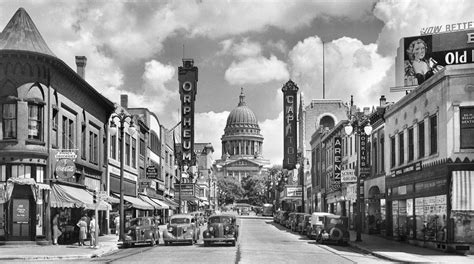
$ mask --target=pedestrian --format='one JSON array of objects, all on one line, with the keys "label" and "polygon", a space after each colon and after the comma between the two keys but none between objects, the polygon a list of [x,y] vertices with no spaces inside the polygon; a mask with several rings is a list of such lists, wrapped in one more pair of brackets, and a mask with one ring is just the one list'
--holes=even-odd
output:
[{"label": "pedestrian", "polygon": [[87,225],[86,218],[84,215],[79,221],[77,224],[77,225],[79,228],[79,246],[85,246],[84,241],[87,237]]},{"label": "pedestrian", "polygon": [[96,233],[97,227],[96,222],[95,215],[92,215],[89,225],[90,235],[90,245],[91,247],[95,247],[97,246],[96,239]]},{"label": "pedestrian", "polygon": [[53,222],[52,220],[53,226],[53,244],[56,245],[58,244],[58,239],[62,234],[61,230],[59,228],[59,216],[57,213],[53,218]]},{"label": "pedestrian", "polygon": [[120,215],[117,215],[114,220],[115,227],[115,231],[116,235],[119,235],[120,219]]}]

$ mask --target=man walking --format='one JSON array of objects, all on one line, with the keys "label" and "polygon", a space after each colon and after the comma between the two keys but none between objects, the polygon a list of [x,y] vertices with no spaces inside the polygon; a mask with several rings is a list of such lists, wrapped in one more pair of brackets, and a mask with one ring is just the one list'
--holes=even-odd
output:
[{"label": "man walking", "polygon": [[97,227],[96,222],[95,215],[92,215],[92,217],[90,221],[89,227],[90,233],[90,245],[91,247],[95,247],[97,246],[96,239],[96,235]]}]

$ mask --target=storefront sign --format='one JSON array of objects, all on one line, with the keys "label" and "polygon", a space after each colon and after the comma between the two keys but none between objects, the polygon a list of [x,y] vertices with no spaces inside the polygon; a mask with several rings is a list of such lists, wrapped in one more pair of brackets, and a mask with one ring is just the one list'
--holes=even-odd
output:
[{"label": "storefront sign", "polygon": [[402,167],[398,169],[394,170],[391,171],[391,177],[394,177],[399,176],[403,174],[415,171],[421,171],[422,167],[421,165],[421,161],[410,165]]},{"label": "storefront sign", "polygon": [[159,174],[158,169],[156,166],[152,165],[151,165],[146,168],[146,177],[149,179],[157,179],[159,178]]},{"label": "storefront sign", "polygon": [[70,178],[75,175],[76,169],[75,163],[72,160],[68,159],[59,159],[61,160],[57,161],[55,170],[57,178],[66,179]]},{"label": "storefront sign", "polygon": [[302,195],[302,187],[300,186],[296,186],[294,187],[286,187],[286,197],[301,197]]},{"label": "storefront sign", "polygon": [[[405,90],[410,90],[415,86],[420,85],[447,65],[474,63],[474,30],[472,27],[472,22],[465,23],[450,24],[445,26],[447,33],[432,35],[426,35],[403,38],[400,41],[400,47],[398,50],[396,62],[396,87],[412,87]],[[424,31],[425,32],[435,33],[440,31],[442,27],[438,26]],[[422,72],[417,71],[418,68],[429,69]],[[465,31],[455,31],[455,30],[468,29]]]},{"label": "storefront sign", "polygon": [[342,141],[341,137],[334,137],[334,182],[341,182],[341,171],[342,153]]},{"label": "storefront sign", "polygon": [[443,33],[450,32],[468,30],[470,29],[474,29],[474,21],[469,21],[467,22],[455,23],[449,24],[432,26],[423,28],[421,28],[420,33],[420,35],[427,35]]},{"label": "storefront sign", "polygon": [[194,117],[195,105],[194,107],[197,91],[198,68],[193,65],[194,61],[191,59],[183,59],[183,66],[178,67],[179,89],[181,104],[181,156],[182,154],[181,165],[192,166],[196,164],[194,150]]},{"label": "storefront sign", "polygon": [[181,193],[181,198],[185,200],[191,200],[196,198],[196,194],[198,194],[197,186],[193,183],[182,183],[180,187],[178,185],[174,187]]},{"label": "storefront sign", "polygon": [[359,165],[360,169],[359,173],[361,177],[365,177],[366,176],[362,174],[367,174],[367,171],[370,172],[369,157],[368,144],[367,146],[368,137],[365,133],[361,133],[359,138],[360,140],[360,161]]},{"label": "storefront sign", "polygon": [[348,169],[341,171],[341,182],[344,183],[352,183],[357,182],[357,177],[355,175],[355,171],[352,169]]},{"label": "storefront sign", "polygon": [[283,96],[283,110],[284,115],[283,119],[284,151],[283,168],[290,170],[296,168],[297,156],[297,94],[298,88],[293,81],[289,80],[282,88]]}]

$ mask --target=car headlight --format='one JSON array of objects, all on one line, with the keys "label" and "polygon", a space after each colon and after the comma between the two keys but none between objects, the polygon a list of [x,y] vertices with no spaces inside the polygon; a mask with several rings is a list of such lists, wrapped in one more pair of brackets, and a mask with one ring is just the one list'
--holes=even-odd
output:
[{"label": "car headlight", "polygon": [[225,229],[225,231],[229,231],[230,230],[229,226],[226,226]]},{"label": "car headlight", "polygon": [[183,227],[183,232],[186,232],[188,227],[186,226]]},{"label": "car headlight", "polygon": [[210,232],[213,232],[214,228],[211,226],[209,229]]},{"label": "car headlight", "polygon": [[169,227],[168,230],[168,232],[172,232],[173,231],[173,227]]}]

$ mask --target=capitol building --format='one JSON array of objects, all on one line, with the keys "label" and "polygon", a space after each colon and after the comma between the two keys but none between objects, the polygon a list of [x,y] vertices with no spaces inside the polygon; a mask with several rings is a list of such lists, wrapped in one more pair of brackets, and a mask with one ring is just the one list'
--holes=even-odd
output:
[{"label": "capitol building", "polygon": [[239,97],[239,101],[237,107],[232,110],[227,119],[226,126],[224,130],[224,134],[221,139],[222,145],[222,154],[221,159],[216,161],[217,175],[222,176],[233,177],[241,182],[243,178],[256,174],[260,175],[266,172],[270,167],[270,161],[263,158],[263,137],[260,132],[260,128],[256,117],[254,113],[246,104],[243,88],[241,88],[241,93]]}]

